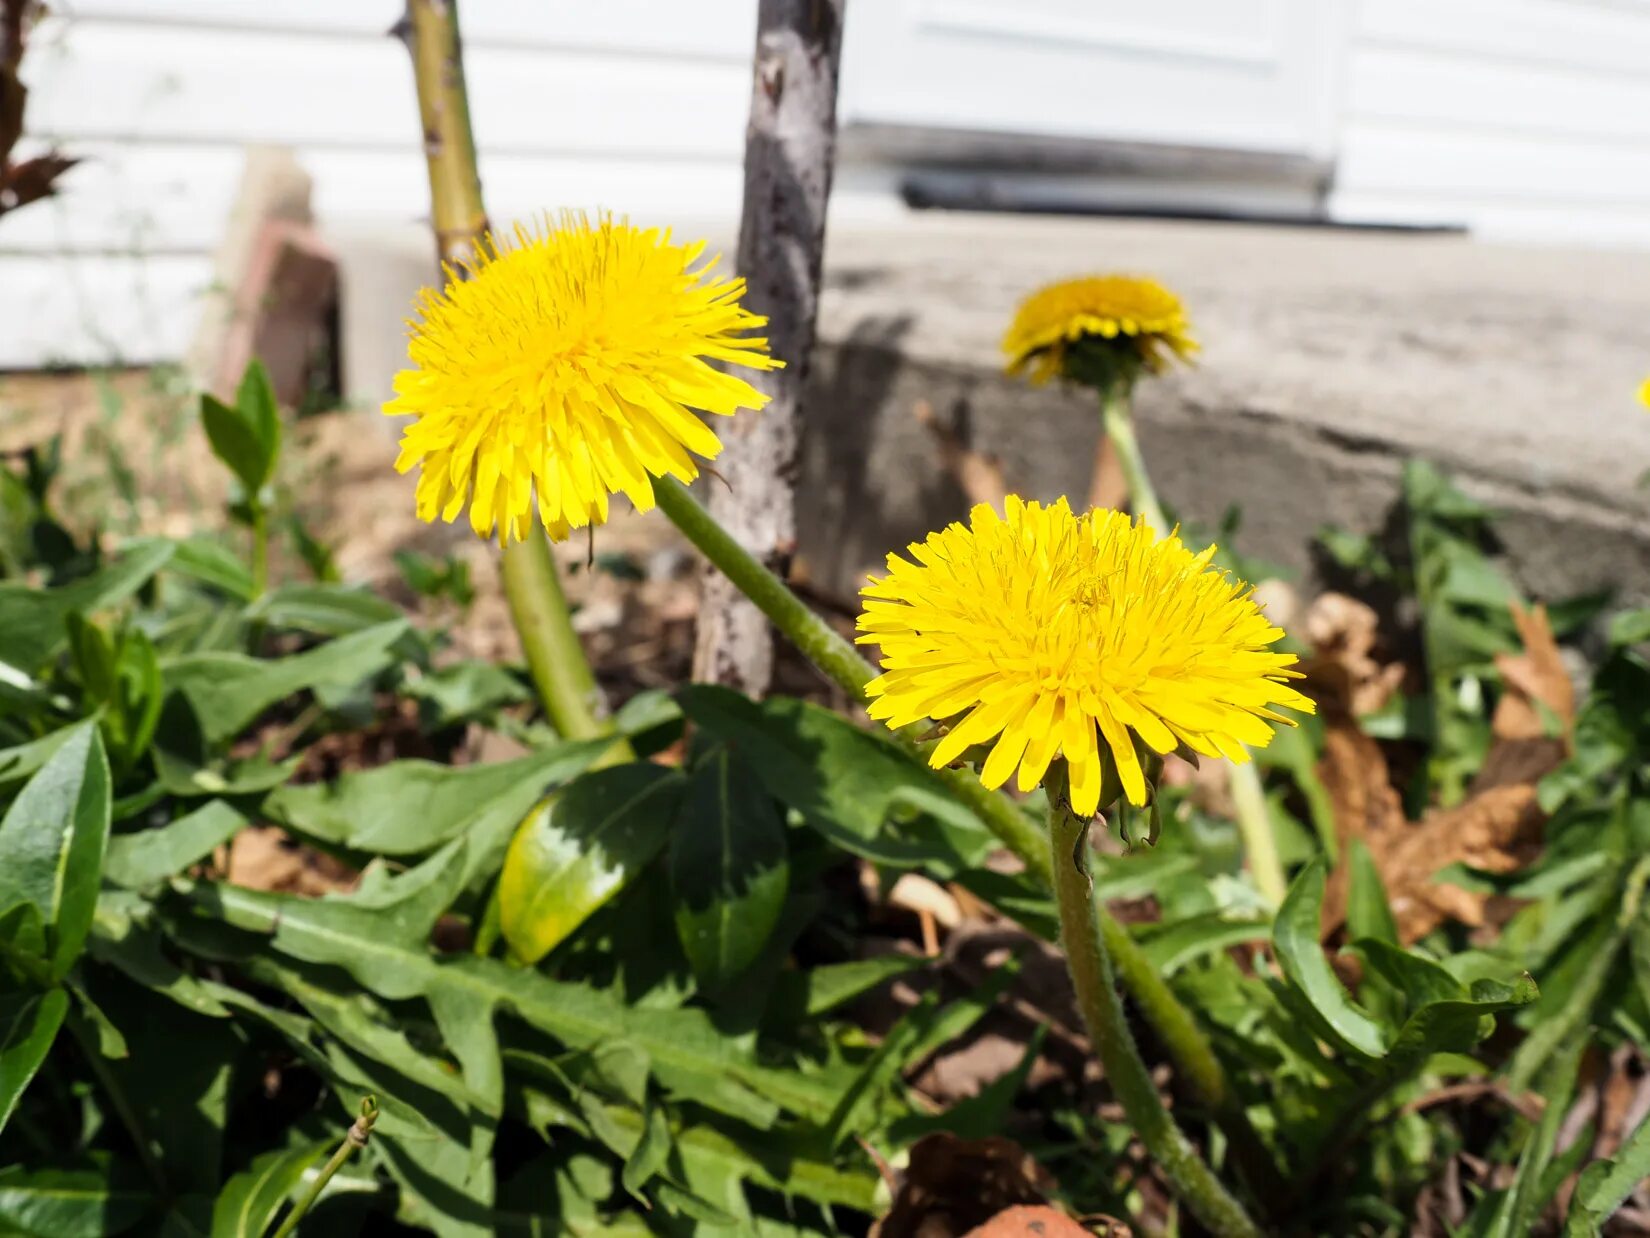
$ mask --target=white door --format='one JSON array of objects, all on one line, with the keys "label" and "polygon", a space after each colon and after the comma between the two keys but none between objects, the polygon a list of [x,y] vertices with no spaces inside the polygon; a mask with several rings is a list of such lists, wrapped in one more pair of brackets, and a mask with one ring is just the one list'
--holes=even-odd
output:
[{"label": "white door", "polygon": [[851,123],[1266,152],[1328,160],[1334,153],[1340,63],[1345,42],[1346,0],[971,0],[860,0],[849,6],[844,39],[842,120]]}]

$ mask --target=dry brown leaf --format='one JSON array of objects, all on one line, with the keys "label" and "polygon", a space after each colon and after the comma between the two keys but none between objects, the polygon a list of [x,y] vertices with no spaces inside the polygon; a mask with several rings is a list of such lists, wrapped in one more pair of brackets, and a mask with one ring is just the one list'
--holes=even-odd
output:
[{"label": "dry brown leaf", "polygon": [[[1525,610],[1515,604],[1511,610],[1524,647],[1521,653],[1497,658],[1506,686],[1492,720],[1494,742],[1462,805],[1429,813],[1420,823],[1406,823],[1380,747],[1358,728],[1349,707],[1355,677],[1344,658],[1313,669],[1332,689],[1325,709],[1326,747],[1318,771],[1330,795],[1344,858],[1350,840],[1363,841],[1382,876],[1402,941],[1412,943],[1449,919],[1477,927],[1486,921],[1487,896],[1433,881],[1436,873],[1455,862],[1491,872],[1510,872],[1528,862],[1539,850],[1546,817],[1538,803],[1536,784],[1566,757],[1567,740],[1547,737],[1546,713],[1559,720],[1567,733],[1575,718],[1574,692],[1542,606]],[[1333,933],[1345,919],[1347,872],[1344,861],[1332,875],[1326,894],[1324,932]]]},{"label": "dry brown leaf", "polygon": [[1383,663],[1373,655],[1378,643],[1378,616],[1370,606],[1345,594],[1330,592],[1319,595],[1308,607],[1302,629],[1314,649],[1315,674],[1324,662],[1338,666],[1345,676],[1344,692],[1348,709],[1355,717],[1374,712],[1386,704],[1403,680],[1404,668],[1400,662]]},{"label": "dry brown leaf", "polygon": [[254,826],[240,830],[230,842],[226,878],[230,884],[250,889],[313,896],[353,889],[359,876],[352,869],[331,857],[301,844],[279,828]]}]

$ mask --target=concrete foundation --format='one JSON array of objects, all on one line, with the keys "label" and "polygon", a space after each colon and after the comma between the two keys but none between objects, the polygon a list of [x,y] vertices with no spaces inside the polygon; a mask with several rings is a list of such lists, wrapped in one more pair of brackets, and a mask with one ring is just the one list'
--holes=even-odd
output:
[{"label": "concrete foundation", "polygon": [[1363,533],[1381,529],[1390,514],[1405,457],[1428,457],[1501,514],[1494,527],[1525,590],[1548,600],[1612,586],[1622,601],[1650,600],[1650,494],[1638,482],[1650,467],[1650,415],[1636,401],[1637,386],[1650,371],[1650,255],[1492,247],[1461,236],[1127,220],[935,215],[916,217],[898,233],[832,235],[805,450],[801,550],[820,582],[846,592],[887,552],[966,512],[966,501],[911,409],[925,399],[970,447],[999,458],[1009,486],[1031,497],[1086,496],[1099,422],[1091,396],[1081,391],[1031,387],[1002,375],[999,340],[1020,296],[1048,279],[1115,270],[1154,275],[1183,295],[1205,348],[1196,367],[1144,385],[1138,398],[1139,435],[1163,500],[1184,519],[1214,527],[1231,504],[1243,511],[1239,547],[1317,582],[1314,532],[1329,521]]}]

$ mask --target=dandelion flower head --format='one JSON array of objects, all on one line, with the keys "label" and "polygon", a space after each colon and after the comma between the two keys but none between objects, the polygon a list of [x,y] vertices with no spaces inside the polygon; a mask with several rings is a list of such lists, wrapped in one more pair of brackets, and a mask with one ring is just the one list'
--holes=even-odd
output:
[{"label": "dandelion flower head", "polygon": [[410,368],[399,373],[385,414],[413,416],[403,433],[398,470],[421,469],[415,497],[420,519],[453,521],[466,508],[477,535],[524,539],[535,511],[554,541],[608,518],[610,496],[623,493],[641,511],[654,506],[653,478],[669,475],[687,483],[699,473],[691,454],[714,459],[722,443],[695,410],[722,416],[762,407],[769,397],[717,364],[767,370],[783,364],[768,356],[766,339],[747,334],[767,322],[742,308],[743,279],[710,277],[710,263],[696,269],[704,244],[674,244],[668,232],[566,213],[535,230],[517,226],[511,246],[487,238],[473,264],[449,271],[444,291],[425,290],[410,328]]},{"label": "dandelion flower head", "polygon": [[1292,723],[1278,707],[1312,713],[1313,702],[1290,686],[1295,656],[1268,649],[1284,634],[1267,620],[1245,586],[1210,566],[1214,546],[1194,555],[1175,536],[1160,541],[1151,527],[1108,509],[1076,516],[1063,498],[1049,507],[1010,496],[1002,516],[985,503],[973,508],[967,525],[956,523],[909,547],[910,559],[890,554],[887,575],[864,586],[859,642],[880,645],[883,674],[869,684],[870,714],[895,729],[925,719],[955,720],[930,757],[938,769],[976,745],[992,744],[981,773],[986,786],[999,787],[1017,770],[1020,790],[1038,786],[1056,755],[1068,762],[1071,807],[1082,816],[1098,812],[1105,762],[1111,761],[1129,801],[1143,806],[1149,793],[1135,737],[1160,754],[1181,748],[1242,762],[1271,739],[1274,723]]},{"label": "dandelion flower head", "polygon": [[1002,343],[1009,374],[1025,373],[1037,384],[1058,376],[1086,379],[1096,364],[1122,368],[1131,380],[1142,369],[1160,373],[1174,357],[1187,361],[1199,348],[1181,299],[1162,285],[1150,279],[1121,275],[1106,275],[1052,283],[1031,294],[1020,305]]}]

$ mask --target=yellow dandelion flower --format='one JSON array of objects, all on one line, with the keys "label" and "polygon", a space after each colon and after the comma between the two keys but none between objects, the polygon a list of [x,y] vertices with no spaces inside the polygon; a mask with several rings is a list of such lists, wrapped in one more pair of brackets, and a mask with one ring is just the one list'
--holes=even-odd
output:
[{"label": "yellow dandelion flower", "polygon": [[1638,397],[1641,403],[1650,408],[1650,378],[1647,378],[1641,385],[1638,392]]},{"label": "yellow dandelion flower", "polygon": [[1274,723],[1293,723],[1275,708],[1314,712],[1313,702],[1284,682],[1297,677],[1294,656],[1267,649],[1284,634],[1267,620],[1244,585],[1209,567],[1214,546],[1194,555],[1175,535],[1160,541],[1152,528],[1109,509],[1074,515],[1063,498],[1049,507],[1010,496],[1003,517],[987,504],[974,507],[967,527],[957,522],[909,548],[911,560],[890,554],[887,575],[864,586],[859,642],[881,645],[883,673],[868,686],[871,715],[895,729],[921,720],[958,718],[930,756],[935,768],[948,765],[970,747],[995,741],[980,773],[987,787],[1000,787],[1017,768],[1020,790],[1035,788],[1056,755],[1068,762],[1072,809],[1084,816],[1098,811],[1104,760],[1111,760],[1129,800],[1141,806],[1149,793],[1134,737],[1161,754],[1183,746],[1197,753],[1247,762],[1246,746],[1266,746]]},{"label": "yellow dandelion flower", "polygon": [[1160,373],[1175,356],[1186,361],[1199,349],[1180,298],[1159,283],[1145,278],[1111,275],[1057,282],[1041,288],[1023,300],[1003,341],[1009,374],[1028,373],[1032,381],[1040,384],[1062,373],[1072,378],[1071,367],[1089,349],[1101,358],[1125,362],[1132,377],[1141,368]]},{"label": "yellow dandelion flower", "polygon": [[653,476],[691,481],[699,473],[690,451],[710,460],[720,452],[721,441],[694,410],[725,416],[763,406],[769,397],[712,362],[767,370],[783,364],[767,355],[767,340],[745,334],[767,322],[740,307],[744,279],[708,277],[714,261],[694,270],[704,244],[674,244],[668,232],[567,213],[536,232],[518,226],[508,249],[489,237],[474,264],[453,272],[444,291],[425,290],[410,328],[410,368],[398,374],[385,414],[415,417],[404,430],[398,470],[420,467],[416,510],[423,521],[454,520],[468,503],[473,530],[484,537],[524,539],[534,507],[553,540],[565,540],[572,529],[606,522],[610,495],[622,493],[641,511],[654,506]]}]

